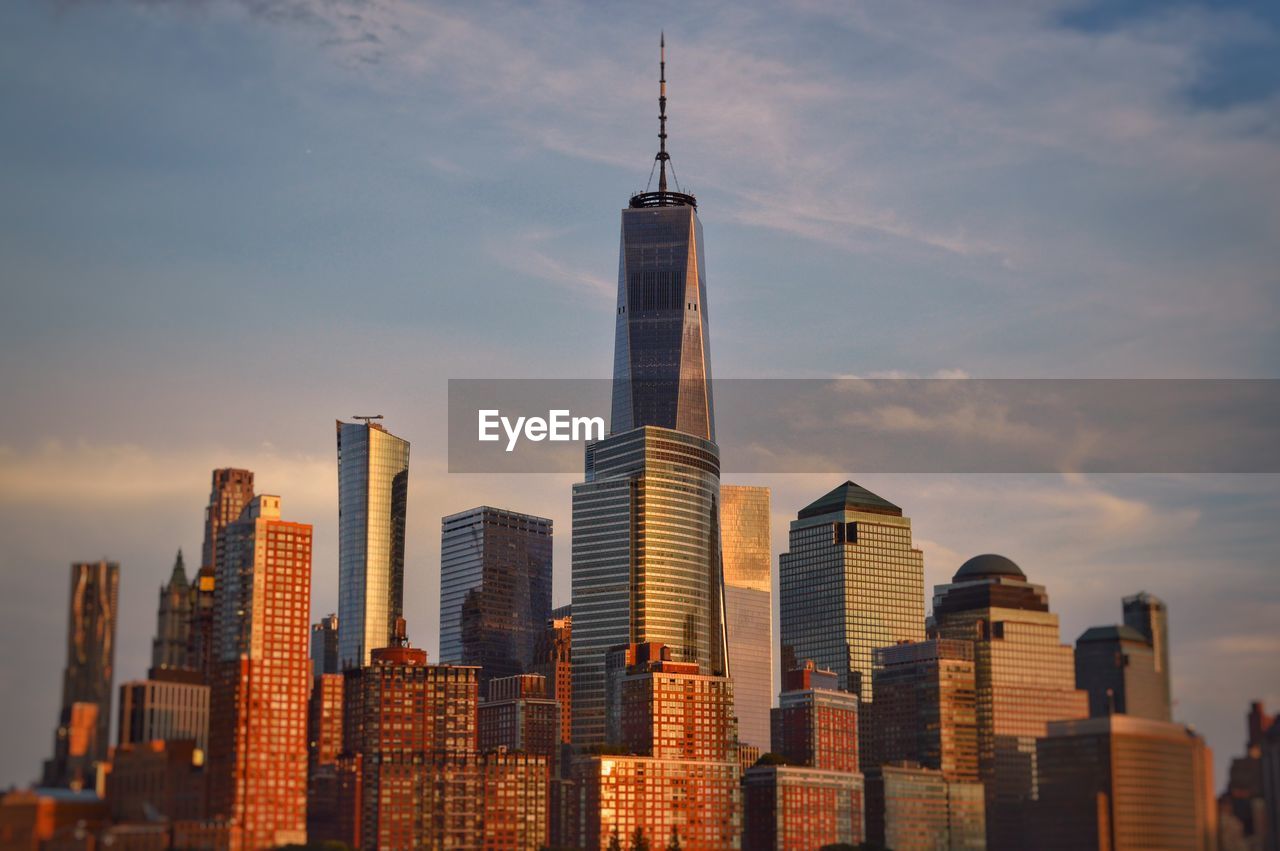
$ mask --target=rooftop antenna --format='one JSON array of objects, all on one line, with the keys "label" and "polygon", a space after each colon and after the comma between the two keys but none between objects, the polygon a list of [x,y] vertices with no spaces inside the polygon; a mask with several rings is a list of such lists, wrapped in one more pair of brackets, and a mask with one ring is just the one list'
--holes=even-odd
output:
[{"label": "rooftop antenna", "polygon": [[660,130],[659,135],[660,149],[656,157],[660,168],[658,192],[664,195],[667,191],[666,164],[671,159],[666,150],[667,133],[665,128],[666,118],[665,61],[665,34],[663,30],[660,35],[660,94],[659,98],[660,114]]},{"label": "rooftop antenna", "polygon": [[366,426],[371,425],[371,421],[384,419],[384,415],[356,415],[351,418],[354,420],[359,420],[364,422]]}]

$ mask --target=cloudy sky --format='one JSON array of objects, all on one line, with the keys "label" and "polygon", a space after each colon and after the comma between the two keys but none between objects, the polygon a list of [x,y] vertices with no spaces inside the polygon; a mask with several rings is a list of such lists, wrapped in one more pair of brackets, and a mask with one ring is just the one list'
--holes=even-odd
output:
[{"label": "cloudy sky", "polygon": [[[316,524],[313,614],[336,608],[335,418],[374,412],[414,444],[406,596],[411,637],[435,654],[439,516],[486,502],[555,518],[557,602],[568,601],[569,476],[448,475],[443,391],[448,377],[605,377],[610,371],[619,208],[648,178],[655,143],[657,30],[667,30],[671,149],[681,186],[698,194],[705,229],[715,374],[734,377],[947,376],[1055,378],[1280,377],[1280,6],[1258,2],[866,2],[765,7],[678,3],[437,6],[403,0],[16,2],[0,4],[0,525],[1,785],[30,781],[51,749],[62,663],[68,563],[105,556],[123,563],[119,677],[139,677],[147,666],[157,590],[180,546],[195,562],[211,467],[250,466],[262,491],[281,494],[287,517]],[[898,476],[835,472],[755,479],[774,488],[774,551],[784,550],[787,517],[849,475],[907,509],[933,586],[976,552],[1002,551],[1048,588],[1068,642],[1089,625],[1119,620],[1121,595],[1146,588],[1171,604],[1177,716],[1206,732],[1221,765],[1240,748],[1248,700],[1263,697],[1280,710],[1280,483],[1276,476]]]}]

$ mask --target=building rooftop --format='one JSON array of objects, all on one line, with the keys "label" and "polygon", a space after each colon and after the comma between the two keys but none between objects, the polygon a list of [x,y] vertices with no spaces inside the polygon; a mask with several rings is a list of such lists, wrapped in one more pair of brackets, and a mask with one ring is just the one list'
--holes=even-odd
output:
[{"label": "building rooftop", "polygon": [[1077,638],[1077,643],[1100,642],[1121,640],[1148,643],[1147,637],[1134,628],[1123,625],[1092,626]]},{"label": "building rooftop", "polygon": [[996,554],[982,554],[973,557],[966,561],[957,571],[952,578],[954,582],[1002,576],[1025,580],[1027,576],[1016,563],[1006,557]]},{"label": "building rooftop", "polygon": [[798,514],[798,519],[804,519],[825,514],[847,510],[883,514],[902,517],[901,508],[851,481],[847,481],[802,509]]}]

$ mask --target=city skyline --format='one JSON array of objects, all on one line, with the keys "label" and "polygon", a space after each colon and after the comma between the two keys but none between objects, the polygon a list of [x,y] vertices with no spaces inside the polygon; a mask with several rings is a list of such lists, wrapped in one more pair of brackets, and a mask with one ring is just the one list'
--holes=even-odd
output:
[{"label": "city skyline", "polygon": [[[167,576],[175,545],[194,553],[198,533],[190,511],[192,482],[207,477],[209,469],[230,462],[258,471],[260,485],[289,499],[290,516],[316,525],[316,593],[310,618],[337,609],[336,600],[325,598],[336,586],[329,572],[336,572],[336,532],[332,504],[337,482],[316,435],[324,431],[323,420],[348,409],[348,404],[380,403],[396,392],[393,382],[380,379],[358,385],[350,372],[334,369],[328,382],[304,379],[285,390],[279,403],[265,407],[262,419],[246,426],[231,415],[184,404],[188,390],[143,364],[133,378],[102,381],[102,391],[87,392],[80,382],[97,376],[93,364],[54,382],[33,366],[27,372],[26,357],[5,358],[6,388],[13,382],[15,405],[47,411],[53,423],[40,442],[11,426],[0,435],[5,513],[4,540],[16,542],[12,552],[4,554],[4,573],[19,578],[17,599],[27,611],[5,609],[6,643],[28,636],[44,636],[49,630],[46,612],[59,609],[56,605],[32,606],[31,602],[58,598],[44,575],[59,572],[71,560],[103,554],[121,563],[122,605],[117,681],[141,677],[139,662],[149,655],[148,633],[154,624],[153,591]],[[1175,707],[1175,713],[1209,731],[1220,766],[1230,743],[1238,706],[1255,696],[1275,703],[1276,695],[1257,692],[1275,682],[1274,634],[1264,628],[1275,620],[1276,601],[1267,584],[1275,567],[1265,557],[1275,544],[1258,525],[1277,503],[1274,479],[1163,477],[1157,480],[1051,477],[1027,480],[993,477],[915,477],[901,481],[889,476],[858,479],[909,508],[917,530],[925,530],[919,545],[925,553],[925,588],[932,588],[969,556],[994,550],[1011,554],[1018,562],[1036,565],[1035,579],[1050,589],[1067,638],[1096,623],[1114,620],[1114,595],[1146,589],[1170,601],[1175,697],[1193,716]],[[802,276],[818,270],[813,295],[829,299],[836,282],[844,286],[845,276],[831,269],[845,255],[821,240],[825,220],[797,217],[789,223],[749,224],[748,209],[725,191],[733,172],[715,173],[705,152],[708,136],[699,136],[688,117],[700,113],[729,124],[693,85],[683,113],[690,135],[688,159],[694,159],[713,196],[724,195],[711,245],[717,285],[717,360],[736,371],[775,370],[794,373],[809,370],[905,371],[925,374],[958,368],[973,374],[998,374],[1015,362],[1020,368],[1053,374],[1054,370],[1113,373],[1174,371],[1198,374],[1265,374],[1275,343],[1241,332],[1230,346],[1202,343],[1198,354],[1162,359],[1162,344],[1154,342],[1173,319],[1157,315],[1135,323],[1140,330],[1137,344],[1121,344],[1098,330],[1094,338],[1110,345],[1046,344],[1042,354],[1018,356],[1016,335],[1009,335],[1013,317],[1026,314],[1035,300],[1024,293],[1014,294],[1012,309],[990,294],[1009,281],[997,275],[986,281],[988,297],[974,314],[961,313],[958,327],[943,341],[961,343],[952,348],[930,344],[923,353],[902,345],[874,349],[891,341],[868,320],[857,328],[869,341],[833,350],[816,332],[799,345],[794,337],[784,347],[801,351],[787,356],[776,343],[754,355],[766,317],[796,317],[767,296],[764,285],[777,269],[767,264],[755,275],[745,265],[769,246],[773,248],[820,245],[826,249],[804,263]],[[423,480],[411,484],[410,548],[406,568],[406,613],[420,645],[433,651],[431,591],[438,563],[430,531],[439,518],[468,505],[495,503],[547,515],[568,529],[567,486],[557,480],[521,481],[506,490],[495,479],[460,482],[445,476],[438,448],[428,453]],[[866,230],[853,229],[861,243],[848,251],[860,259],[859,290],[873,302],[844,315],[855,320],[883,312],[884,304],[874,304],[874,278],[894,261],[936,273],[929,251],[970,258],[965,262],[984,265],[945,243],[957,222],[943,219],[932,243],[918,241],[910,226],[923,224],[905,213],[906,223],[872,216]],[[549,344],[547,340],[564,339],[559,317],[549,318],[547,327],[517,338],[515,344],[504,342],[502,330],[511,319],[499,316],[482,351],[475,352],[471,369],[564,371],[578,363],[607,363],[607,345],[593,328],[578,345]],[[524,285],[549,289],[565,316],[596,315],[601,300],[589,276],[585,283],[579,270],[607,279],[611,262],[598,263],[600,251],[568,248],[564,237],[556,234],[514,243],[528,259],[570,264],[547,274],[584,287],[566,292],[538,277],[536,261],[520,273]],[[467,363],[448,353],[431,351],[435,345],[447,348],[454,336],[437,328],[413,328],[403,337],[404,326],[383,316],[359,315],[353,321],[394,327],[383,339],[388,350],[412,361],[426,357],[442,375]],[[134,381],[174,392],[175,407],[202,411],[194,423],[176,419],[152,439],[135,433]],[[269,370],[269,380],[252,379],[236,351],[240,332],[218,333],[205,327],[196,334],[200,342],[219,341],[218,350],[229,351],[226,372],[216,379],[225,388],[243,388],[249,405],[278,390],[279,370]],[[774,488],[773,560],[786,537],[778,522],[833,485],[835,477],[809,477],[753,482]],[[593,228],[584,243],[601,241],[591,219],[608,219],[613,205],[595,200],[616,196],[616,185],[634,187],[634,162],[624,166],[596,161],[590,178],[596,185],[613,184],[612,194],[590,190],[592,214],[565,227]],[[47,683],[18,688],[20,670],[7,666],[2,681],[10,692],[19,692],[13,715],[25,729],[38,729],[36,719],[48,719],[55,700]],[[25,259],[17,267],[30,291],[14,294],[18,309],[13,315],[21,318],[66,291],[37,286],[57,271]],[[22,26],[55,28],[60,37],[74,43],[106,13],[72,8],[57,24],[31,18],[40,16],[22,9],[5,13],[17,17]],[[404,432],[423,446],[440,441],[429,403],[420,400],[391,411],[397,421],[415,424]],[[767,51],[764,60],[772,87],[809,81],[812,68]],[[159,38],[163,33],[188,32],[189,24],[168,10],[153,16],[132,9],[122,14],[144,20],[153,29],[133,38]],[[218,28],[207,50],[252,50],[238,34],[243,22],[215,14]],[[95,425],[61,415],[68,400],[100,399],[103,403],[102,417]],[[25,754],[39,744],[5,743],[15,762],[0,782],[20,782],[32,772]],[[176,374],[184,364],[184,345],[147,333],[151,352],[173,352],[164,365]],[[1090,30],[1131,33],[1130,24],[1102,21],[1060,26],[1072,37],[1087,41]],[[563,535],[556,548],[557,593],[552,602],[564,603],[568,560]],[[1049,300],[1058,293],[1042,253],[1039,264],[1030,263],[1041,286],[1035,297]],[[140,344],[125,343],[112,360],[115,368],[138,366],[147,349]],[[1069,38],[1053,39],[1053,27],[1021,19],[1010,26],[1049,31],[1050,48],[1071,56]],[[1210,320],[1251,322],[1264,319],[1271,304],[1265,298],[1247,321],[1219,308],[1209,311]],[[866,248],[866,242],[890,242],[908,241],[910,259]],[[1224,585],[1205,594],[1202,587],[1204,562],[1212,561]],[[1175,33],[1165,33],[1172,51],[1198,42],[1177,29],[1177,21],[1164,21]],[[573,352],[525,363],[514,352],[558,349]],[[108,283],[132,262],[129,256],[116,256],[105,267]],[[48,362],[63,369],[84,343],[69,339],[67,351]],[[580,167],[583,155],[543,139],[544,145]],[[44,671],[50,667],[45,649],[38,646],[27,666]],[[305,310],[301,322],[327,327],[334,317]],[[694,28],[685,61],[698,62],[696,46],[708,36]],[[152,265],[140,279],[143,292],[165,277]],[[66,503],[66,513],[56,519],[36,516],[42,507]],[[464,296],[451,296],[450,313],[464,314],[472,308]],[[1216,154],[1225,142],[1211,134],[1194,136]],[[1078,316],[1094,317],[1083,292],[1074,304]],[[986,327],[999,343],[974,344],[971,338]],[[299,374],[297,355],[284,354],[285,373]],[[1231,176],[1213,172],[1208,177],[1213,186],[1233,185]],[[553,163],[537,180],[542,186],[563,167]],[[62,100],[71,95],[63,80],[49,83]],[[1240,656],[1216,671],[1211,663],[1222,655]],[[728,168],[744,168],[752,157],[730,157]],[[980,222],[963,219],[962,233],[974,235]],[[424,167],[435,180],[448,171],[437,164]],[[258,254],[259,275],[277,262]],[[1218,21],[1225,39],[1236,37],[1227,22]],[[272,38],[306,40],[306,35],[275,33]],[[525,313],[518,296],[511,304],[513,316]],[[284,330],[284,337],[306,336],[297,326]],[[368,101],[349,105],[356,113],[372,108]],[[84,220],[70,222],[71,233],[83,233]],[[1078,541],[1088,529],[1104,533],[1091,540]],[[45,322],[34,326],[52,333],[62,326]],[[554,506],[542,508],[546,493],[555,493]],[[746,243],[760,234],[762,245],[754,251]],[[192,274],[216,279],[205,265]],[[1231,126],[1213,126],[1214,132],[1231,136]],[[425,329],[431,342],[409,343],[409,337],[421,338]],[[1265,250],[1254,246],[1248,257],[1265,257]],[[967,265],[960,277],[982,277]],[[920,292],[907,289],[907,296],[919,305]],[[927,332],[916,323],[913,337],[927,337]],[[488,271],[505,267],[490,256]],[[763,193],[777,192],[777,183],[759,188]],[[118,405],[117,397],[130,399],[129,410]],[[1165,167],[1167,160],[1155,157],[1153,168]],[[355,150],[366,150],[367,141],[352,143]],[[572,66],[585,60],[571,56],[565,59]],[[885,194],[880,194],[881,210],[888,209]],[[266,344],[274,350],[283,344],[275,339]],[[874,184],[864,198],[877,198]],[[1025,262],[1025,255],[1010,254],[1010,259]],[[148,399],[154,409],[163,394]],[[995,310],[995,315],[977,317],[984,310]],[[802,226],[810,230],[802,237],[795,232]],[[587,195],[575,188],[578,203]],[[25,330],[12,338],[22,344]],[[801,161],[802,176],[812,177]],[[548,154],[534,156],[544,165]],[[460,186],[472,179],[458,175]],[[193,368],[190,379],[204,374]],[[1252,143],[1267,147],[1266,138]],[[642,130],[627,133],[640,139]],[[397,244],[413,239],[397,236]],[[1258,675],[1245,680],[1246,670]]]}]

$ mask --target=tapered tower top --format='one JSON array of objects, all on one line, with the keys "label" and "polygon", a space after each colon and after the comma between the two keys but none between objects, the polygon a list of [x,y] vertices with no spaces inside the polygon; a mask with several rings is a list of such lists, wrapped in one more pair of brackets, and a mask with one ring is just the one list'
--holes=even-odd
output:
[{"label": "tapered tower top", "polygon": [[[630,201],[630,207],[689,206],[696,207],[696,198],[690,194],[668,191],[667,170],[671,158],[666,149],[666,102],[665,57],[665,32],[660,37],[659,121],[659,150],[655,157],[655,166],[659,173],[658,192],[647,191],[633,195]],[[672,168],[672,178],[676,177]]]}]

